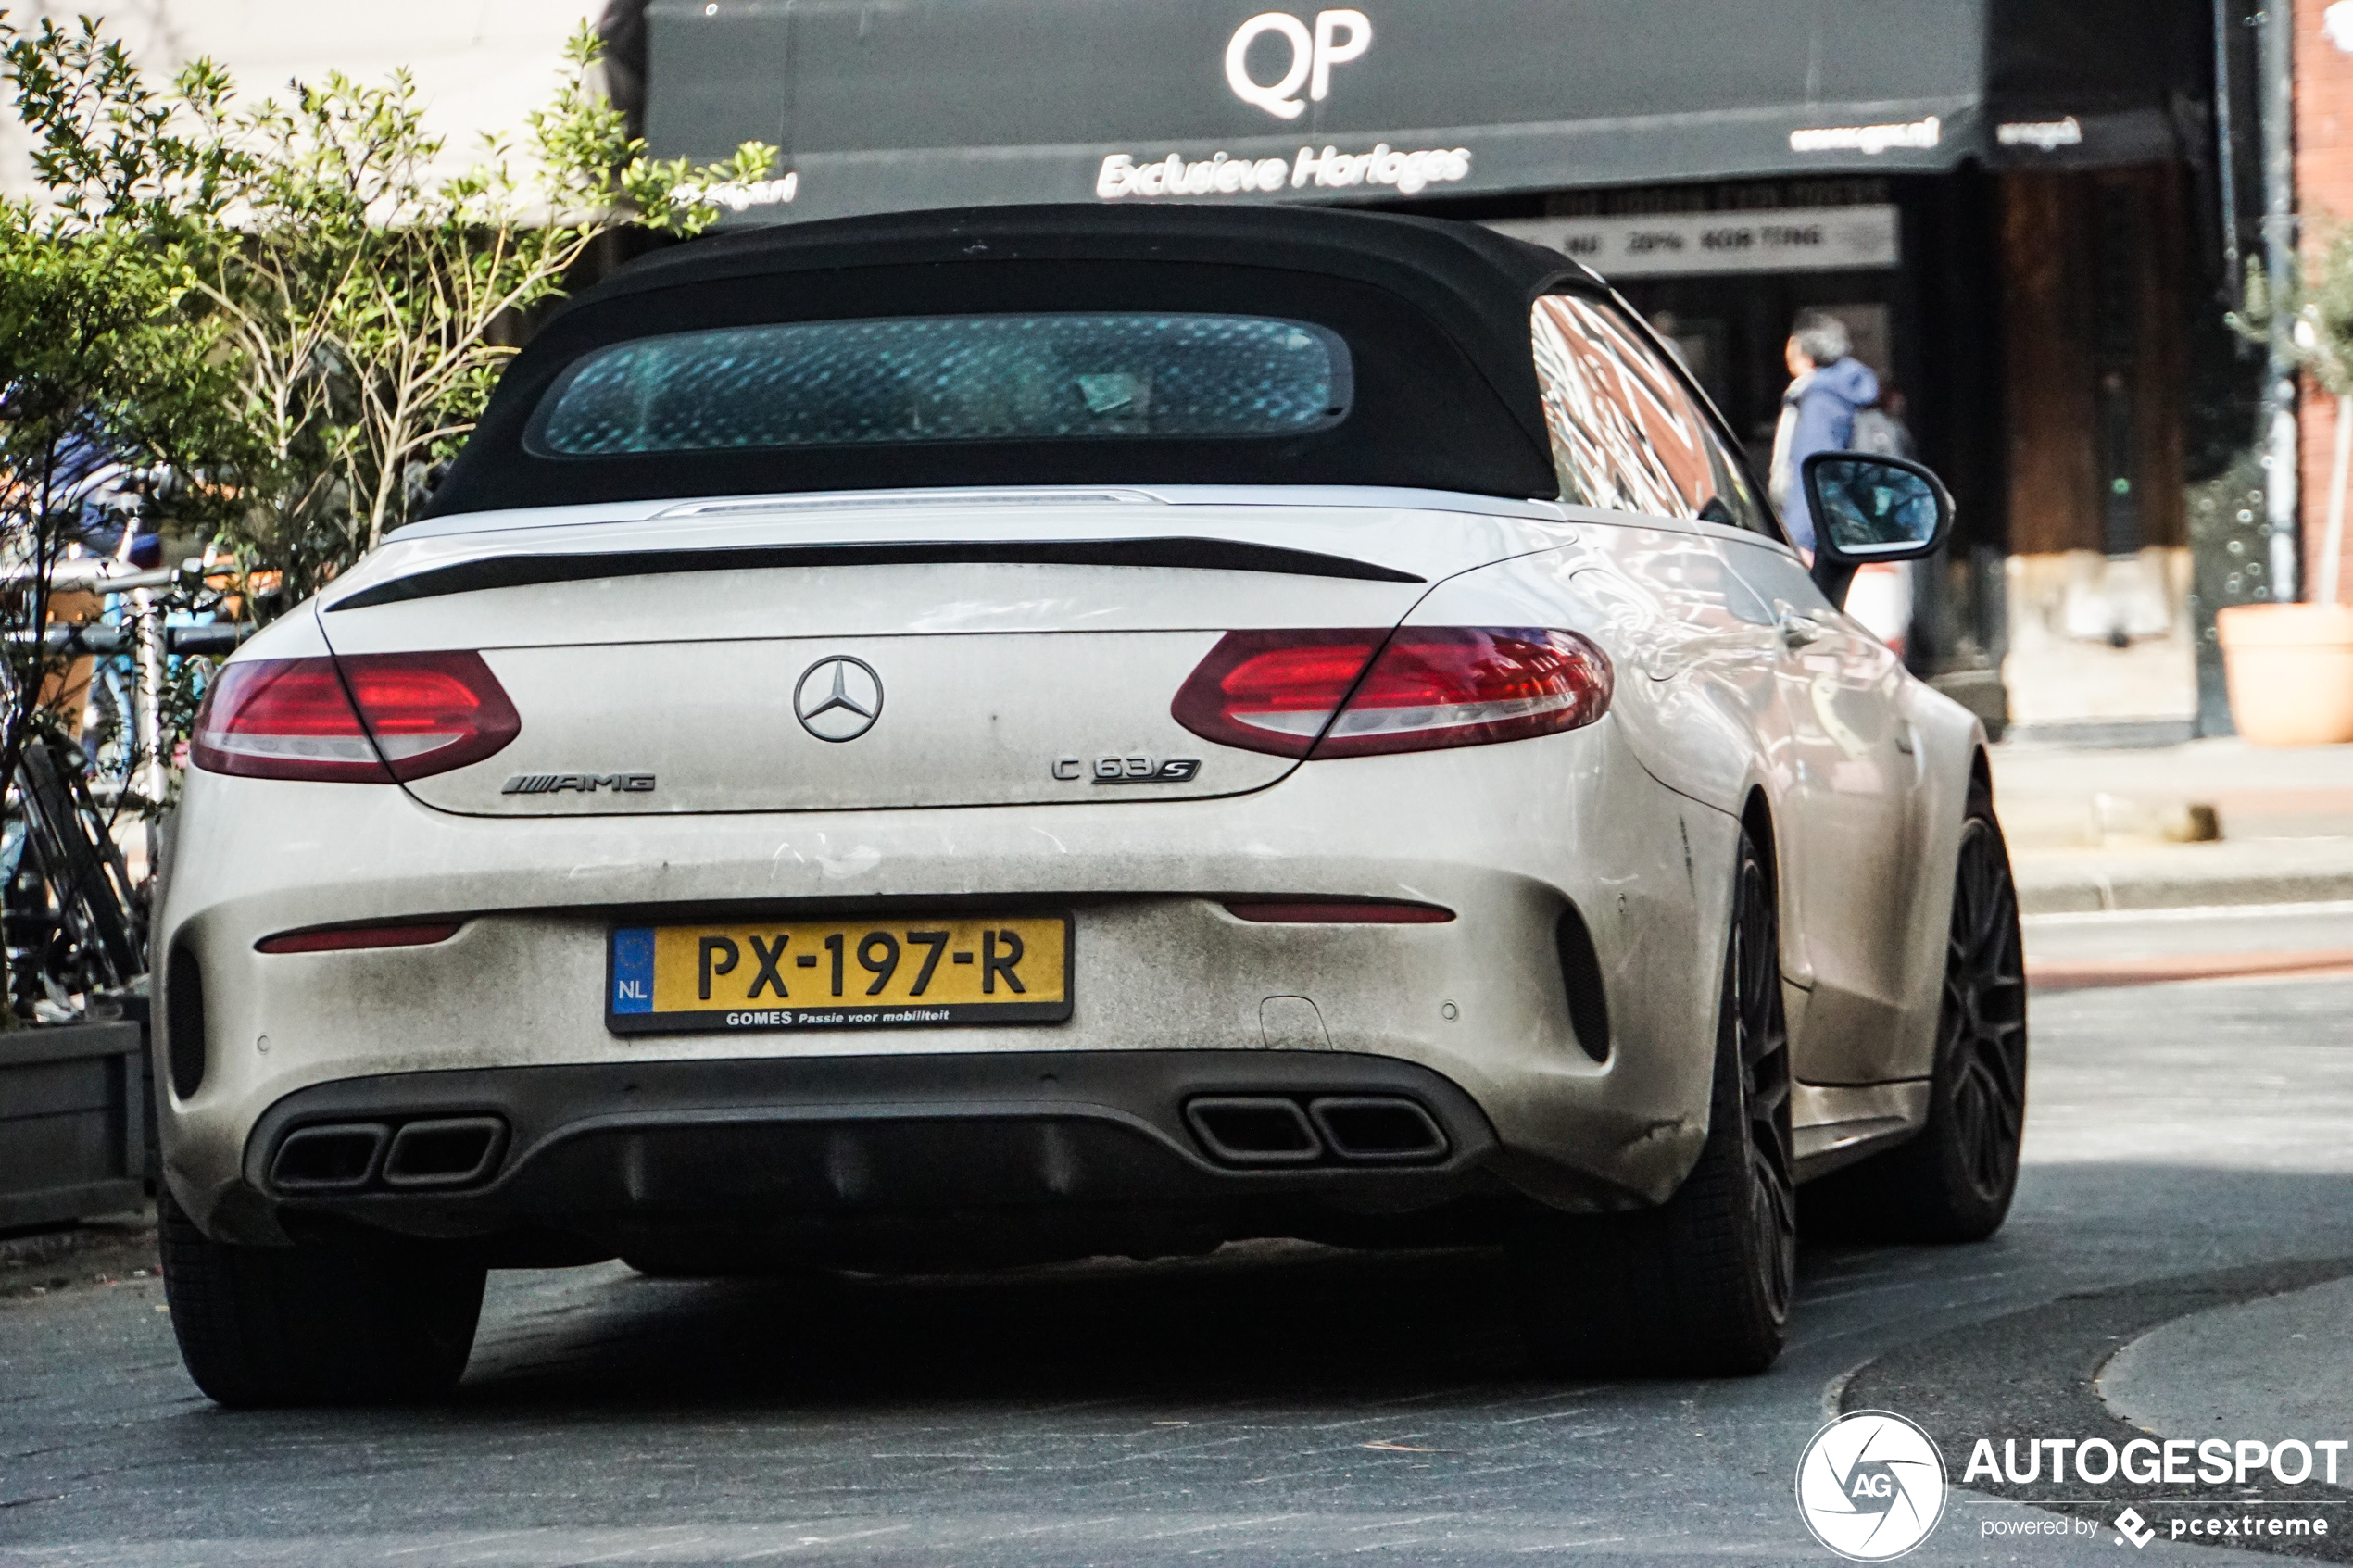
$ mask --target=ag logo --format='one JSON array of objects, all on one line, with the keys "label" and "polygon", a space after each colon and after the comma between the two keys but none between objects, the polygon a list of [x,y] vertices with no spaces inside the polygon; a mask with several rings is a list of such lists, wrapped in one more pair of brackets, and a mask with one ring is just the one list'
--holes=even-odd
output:
[{"label": "ag logo", "polygon": [[[1265,12],[1244,22],[1230,39],[1224,61],[1229,87],[1238,97],[1284,120],[1297,119],[1306,107],[1297,96],[1303,85],[1310,99],[1318,103],[1328,97],[1332,67],[1360,58],[1373,41],[1372,22],[1364,12],[1353,9],[1327,9],[1316,14],[1312,27],[1285,12]],[[1247,59],[1253,44],[1269,33],[1280,36],[1289,51],[1289,63],[1279,80],[1265,83],[1252,76]]]},{"label": "ag logo", "polygon": [[1813,1536],[1833,1553],[1856,1562],[1881,1562],[1903,1555],[1926,1538],[1940,1520],[1946,1495],[1946,1474],[1940,1451],[1921,1427],[1887,1411],[1866,1411],[1845,1414],[1823,1427],[1807,1445],[1797,1472],[1796,1495],[1801,1513]]}]

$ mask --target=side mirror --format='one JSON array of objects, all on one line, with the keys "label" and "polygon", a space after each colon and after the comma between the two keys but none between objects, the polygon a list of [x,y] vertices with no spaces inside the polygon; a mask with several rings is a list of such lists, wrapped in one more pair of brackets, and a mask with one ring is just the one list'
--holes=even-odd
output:
[{"label": "side mirror", "polygon": [[1954,503],[1944,484],[1924,465],[1891,457],[1852,452],[1824,452],[1807,457],[1801,474],[1816,535],[1812,577],[1831,603],[1842,605],[1857,568],[1867,564],[1907,560],[1930,556],[1944,546],[1954,521]]}]

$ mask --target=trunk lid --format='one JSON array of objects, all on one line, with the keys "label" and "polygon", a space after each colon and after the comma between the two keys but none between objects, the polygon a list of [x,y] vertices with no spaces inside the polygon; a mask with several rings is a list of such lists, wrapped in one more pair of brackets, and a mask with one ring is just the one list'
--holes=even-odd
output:
[{"label": "trunk lid", "polygon": [[491,759],[408,784],[423,803],[459,813],[512,816],[846,809],[1193,798],[1246,792],[1277,782],[1295,760],[1208,743],[1176,722],[1169,707],[1179,687],[1227,629],[1393,627],[1440,577],[1486,560],[1558,544],[1568,534],[1557,508],[1443,497],[1444,509],[1357,498],[1273,507],[1120,491],[754,502],[465,517],[408,532],[323,595],[319,621],[338,654],[478,649],[522,716],[521,735]]}]

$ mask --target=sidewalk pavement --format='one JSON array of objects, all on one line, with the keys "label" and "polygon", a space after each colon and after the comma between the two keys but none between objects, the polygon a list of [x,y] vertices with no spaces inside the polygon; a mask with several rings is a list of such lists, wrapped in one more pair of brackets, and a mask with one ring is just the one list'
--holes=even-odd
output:
[{"label": "sidewalk pavement", "polygon": [[[2102,1368],[2095,1382],[2101,1398],[2119,1417],[2160,1437],[2342,1438],[2353,1435],[2353,1279],[2342,1279],[2191,1314],[2162,1325],[2123,1346]],[[2353,1485],[2353,1470],[2340,1469],[2341,1485]]]},{"label": "sidewalk pavement", "polygon": [[2003,745],[1993,747],[1996,803],[2012,852],[2023,911],[2030,914],[2237,905],[2333,902],[2353,899],[2353,746],[2262,749],[2235,739],[2214,739],[2144,750]]},{"label": "sidewalk pavement", "polygon": [[82,1285],[110,1285],[121,1277],[141,1277],[157,1270],[156,1218],[151,1205],[138,1211],[114,1216],[95,1216],[75,1224],[15,1235],[0,1235],[0,1300],[43,1295]]}]

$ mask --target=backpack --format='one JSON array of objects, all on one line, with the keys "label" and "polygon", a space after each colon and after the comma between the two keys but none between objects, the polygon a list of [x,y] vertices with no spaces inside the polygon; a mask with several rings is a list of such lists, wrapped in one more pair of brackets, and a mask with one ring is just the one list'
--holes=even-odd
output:
[{"label": "backpack", "polygon": [[1854,415],[1848,449],[1881,456],[1906,458],[1911,457],[1912,444],[1910,433],[1902,423],[1875,406],[1857,409]]}]

